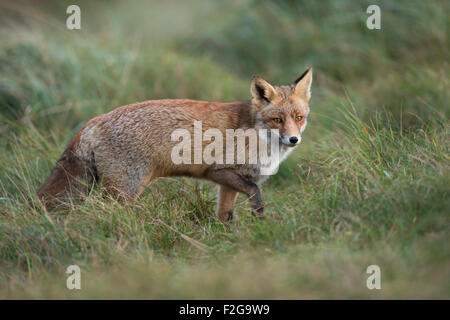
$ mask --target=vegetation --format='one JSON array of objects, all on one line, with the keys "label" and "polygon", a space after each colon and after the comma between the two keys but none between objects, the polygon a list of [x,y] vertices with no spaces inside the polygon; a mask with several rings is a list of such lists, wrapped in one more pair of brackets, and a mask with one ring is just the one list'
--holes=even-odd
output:
[{"label": "vegetation", "polygon": [[[83,29],[70,31],[65,26],[67,1],[4,3],[0,3],[0,271],[0,298],[292,298],[450,298],[449,147],[449,102],[448,1],[293,1],[256,1],[122,2],[80,2]],[[163,179],[152,185],[133,207],[103,199],[95,189],[84,203],[74,203],[68,212],[48,212],[32,203],[33,196],[50,172],[72,135],[90,118],[124,104],[159,98],[187,98],[217,101],[248,100],[251,76],[257,74],[276,84],[290,83],[309,66],[315,67],[310,120],[301,146],[283,164],[278,173],[262,186],[267,218],[259,222],[251,218],[248,200],[240,195],[234,221],[224,225],[214,216],[216,189],[211,183],[186,179]],[[368,30],[365,25],[367,5],[378,4],[382,11],[381,30]],[[366,267],[379,264],[382,275],[381,290],[366,289]],[[66,289],[66,267],[75,264],[81,266],[81,290]]]}]

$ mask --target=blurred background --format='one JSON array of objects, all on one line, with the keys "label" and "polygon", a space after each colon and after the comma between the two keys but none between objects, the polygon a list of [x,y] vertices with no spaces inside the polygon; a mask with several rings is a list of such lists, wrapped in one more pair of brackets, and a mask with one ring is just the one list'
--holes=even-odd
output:
[{"label": "blurred background", "polygon": [[[95,281],[82,297],[289,298],[334,297],[449,297],[448,200],[448,176],[449,56],[448,36],[450,4],[449,0],[345,1],[324,0],[134,1],[75,1],[81,7],[81,30],[66,29],[67,8],[74,1],[0,1],[0,280],[7,285],[0,297],[72,297],[51,278],[64,277],[64,266],[75,261],[95,274]],[[209,184],[185,180],[160,182],[147,193],[138,207],[129,209],[95,200],[76,207],[71,215],[55,218],[26,204],[48,174],[73,134],[90,118],[125,104],[152,99],[175,98],[227,101],[250,99],[250,80],[255,73],[274,84],[291,84],[307,67],[314,67],[310,120],[301,147],[264,186],[270,220],[256,224],[249,221],[247,200],[240,198],[236,223],[227,228],[214,221],[215,188]],[[368,292],[364,285],[365,268],[375,256],[389,272],[382,293]],[[381,30],[368,30],[366,8],[373,3],[381,7]],[[199,251],[179,235],[183,233],[209,247],[209,256]],[[125,272],[101,269],[125,261]],[[169,229],[153,221],[155,217],[174,228]]]},{"label": "blurred background", "polygon": [[[315,113],[330,114],[344,92],[368,111],[387,108],[399,119],[401,113],[406,125],[414,125],[430,116],[429,110],[448,98],[447,82],[448,68],[448,2],[437,0],[431,4],[420,1],[245,1],[195,1],[138,1],[78,2],[81,9],[82,30],[67,30],[66,25],[68,1],[13,2],[1,1],[1,111],[9,117],[20,117],[29,106],[31,115],[48,119],[49,115],[63,117],[73,126],[82,120],[120,105],[142,100],[165,98],[185,98],[229,101],[249,98],[249,81],[256,73],[277,84],[289,84],[310,65],[315,68]],[[366,8],[371,4],[380,4],[382,11],[382,30],[369,30],[366,26]]]}]

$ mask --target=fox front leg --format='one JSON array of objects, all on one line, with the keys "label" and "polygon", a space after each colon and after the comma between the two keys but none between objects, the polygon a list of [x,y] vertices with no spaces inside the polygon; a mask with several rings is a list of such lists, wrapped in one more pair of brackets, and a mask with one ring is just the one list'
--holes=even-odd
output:
[{"label": "fox front leg", "polygon": [[232,220],[236,200],[239,192],[235,190],[224,185],[220,185],[218,189],[218,195],[217,208],[216,212],[219,220],[223,222]]},{"label": "fox front leg", "polygon": [[219,191],[219,199],[217,212],[221,221],[231,220],[234,207],[234,203],[237,197],[232,192],[232,190],[246,194],[249,198],[253,208],[252,212],[255,216],[260,218],[264,217],[264,204],[262,200],[261,193],[258,186],[255,184],[246,180],[230,169],[221,169],[217,170],[211,170],[207,175],[208,179],[223,186],[227,188]]}]

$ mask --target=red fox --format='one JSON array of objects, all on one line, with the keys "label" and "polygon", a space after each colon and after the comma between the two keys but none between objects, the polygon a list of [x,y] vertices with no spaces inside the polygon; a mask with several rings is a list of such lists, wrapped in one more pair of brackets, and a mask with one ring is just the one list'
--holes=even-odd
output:
[{"label": "red fox", "polygon": [[58,161],[50,176],[39,190],[37,196],[47,209],[63,204],[69,199],[82,199],[94,184],[101,181],[102,192],[124,201],[134,201],[149,183],[159,177],[184,176],[209,180],[219,185],[217,209],[217,216],[222,221],[227,221],[232,219],[236,199],[239,192],[249,197],[252,207],[252,212],[258,217],[263,217],[264,206],[258,185],[265,179],[258,164],[176,163],[171,158],[172,151],[177,142],[171,140],[171,133],[179,127],[193,133],[195,121],[201,121],[203,133],[212,127],[225,134],[228,129],[277,129],[278,134],[279,154],[279,163],[301,142],[302,134],[306,127],[309,110],[310,91],[312,80],[312,69],[307,69],[292,85],[282,86],[274,86],[256,75],[251,82],[251,100],[226,103],[178,99],[152,100],[120,107],[110,112],[91,119],[77,132]]}]

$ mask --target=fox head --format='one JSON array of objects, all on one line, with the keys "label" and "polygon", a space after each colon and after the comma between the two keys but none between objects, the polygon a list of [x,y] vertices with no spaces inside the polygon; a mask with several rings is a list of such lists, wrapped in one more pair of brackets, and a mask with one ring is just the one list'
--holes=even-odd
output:
[{"label": "fox head", "polygon": [[252,81],[251,85],[252,103],[258,110],[257,117],[259,125],[266,129],[278,129],[280,142],[285,145],[292,147],[297,145],[301,142],[302,134],[306,127],[307,123],[307,117],[309,113],[309,102],[311,95],[310,91],[312,80],[312,69],[310,68],[303,73],[293,84],[285,86],[273,86],[259,76],[255,76]]}]

